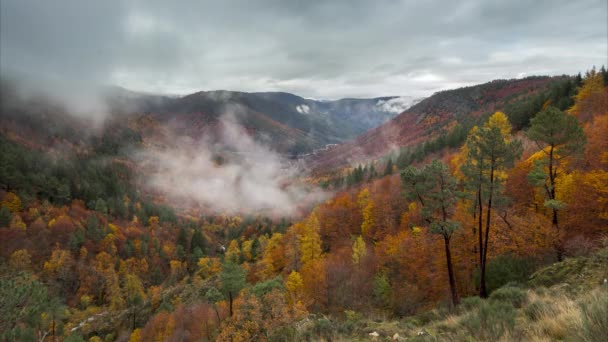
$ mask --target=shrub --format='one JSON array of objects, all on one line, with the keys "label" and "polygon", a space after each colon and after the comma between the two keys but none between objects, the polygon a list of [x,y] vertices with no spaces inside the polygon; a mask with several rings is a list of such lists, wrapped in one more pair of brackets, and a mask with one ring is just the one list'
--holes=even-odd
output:
[{"label": "shrub", "polygon": [[440,320],[441,318],[434,309],[429,311],[425,311],[418,314],[414,317],[418,324],[421,325],[425,325],[430,323],[434,321]]},{"label": "shrub", "polygon": [[350,310],[344,310],[346,320],[338,324],[337,328],[339,333],[348,335],[352,333],[356,329],[360,323],[362,319],[362,315],[360,313]]},{"label": "shrub", "polygon": [[290,326],[283,326],[273,331],[268,338],[268,341],[273,342],[285,342],[294,341],[296,338],[296,331],[294,327]]},{"label": "shrub", "polygon": [[335,330],[332,323],[329,319],[323,318],[319,319],[314,322],[313,330],[315,335],[319,337],[327,338],[331,338],[333,331]]},{"label": "shrub", "polygon": [[512,331],[515,325],[516,310],[511,304],[501,301],[483,301],[478,309],[465,316],[460,323],[466,329],[469,334],[477,340],[490,341],[494,341],[498,340],[507,333]]},{"label": "shrub", "polygon": [[461,302],[460,306],[461,312],[467,311],[480,306],[483,301],[480,297],[476,296],[472,297],[467,297],[462,299]]},{"label": "shrub", "polygon": [[490,295],[490,299],[494,301],[500,301],[508,303],[517,308],[520,308],[527,300],[527,295],[521,288],[508,286],[509,287],[503,287],[495,291]]},{"label": "shrub", "polygon": [[[524,283],[529,277],[534,269],[534,265],[530,259],[505,254],[497,257],[488,262],[486,270],[486,286],[489,293],[505,285],[510,282]],[[479,273],[476,277],[479,283]]]}]

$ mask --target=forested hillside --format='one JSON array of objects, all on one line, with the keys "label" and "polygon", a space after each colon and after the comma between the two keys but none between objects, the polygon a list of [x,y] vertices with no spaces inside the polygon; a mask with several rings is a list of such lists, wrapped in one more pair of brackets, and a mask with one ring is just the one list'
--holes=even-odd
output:
[{"label": "forested hillside", "polygon": [[[375,338],[425,340],[453,340],[472,336],[480,340],[559,340],[569,338],[596,341],[606,338],[606,298],[608,215],[608,73],[603,69],[589,71],[582,77],[528,78],[442,92],[417,104],[392,121],[316,158],[321,172],[296,181],[323,185],[332,194],[311,208],[304,205],[293,215],[267,217],[259,213],[185,211],[182,204],[141,188],[141,169],[131,151],[176,143],[163,125],[161,112],[146,117],[112,116],[101,133],[89,134],[55,108],[42,103],[27,103],[34,114],[18,116],[14,108],[24,108],[19,102],[2,100],[3,125],[0,141],[0,339],[8,341],[263,341],[364,340]],[[366,150],[361,165],[347,166],[354,145]],[[221,149],[212,159],[218,169],[225,165]],[[171,129],[195,129],[193,120],[183,126],[175,125]],[[543,288],[567,282],[569,287]],[[210,94],[194,94],[191,102]],[[558,323],[575,330],[558,330]],[[559,305],[552,302],[552,295],[559,296]],[[549,316],[560,317],[550,326]],[[185,107],[174,112],[193,113]]]},{"label": "forested hillside", "polygon": [[[563,111],[572,105],[572,97],[581,81],[580,75],[576,77],[532,77],[510,80],[497,80],[483,84],[439,92],[411,107],[393,119],[378,127],[369,130],[352,141],[330,148],[307,159],[308,165],[318,173],[325,174],[329,170],[351,166],[407,148],[413,149],[426,143],[428,149],[440,149],[447,146],[457,147],[462,144],[469,129],[481,122],[496,111],[506,112],[516,131],[527,127],[531,116],[541,110],[544,104],[549,103]],[[440,146],[430,145],[434,142]]]}]

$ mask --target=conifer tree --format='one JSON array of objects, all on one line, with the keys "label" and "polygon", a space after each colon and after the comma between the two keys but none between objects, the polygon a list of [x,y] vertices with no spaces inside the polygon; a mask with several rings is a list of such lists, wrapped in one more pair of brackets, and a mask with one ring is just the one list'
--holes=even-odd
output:
[{"label": "conifer tree", "polygon": [[455,192],[456,190],[456,179],[451,176],[449,169],[446,165],[438,161],[435,161],[421,169],[411,166],[402,172],[401,176],[405,190],[406,198],[411,201],[418,201],[422,207],[422,213],[425,220],[428,224],[432,233],[441,235],[443,237],[450,290],[452,302],[455,307],[460,302],[456,286],[455,276],[452,261],[450,241],[453,233],[461,224],[450,219],[456,202]]},{"label": "conifer tree", "polygon": [[392,158],[389,158],[386,165],[384,172],[384,176],[391,175],[393,172],[393,163]]},{"label": "conifer tree", "polygon": [[521,142],[510,138],[511,126],[505,114],[501,112],[496,112],[483,127],[474,127],[471,131],[463,148],[464,162],[461,167],[464,188],[472,195],[473,209],[477,222],[480,281],[479,288],[481,297],[488,297],[486,286],[486,268],[489,237],[492,220],[492,212],[495,207],[505,202],[504,190],[505,172],[518,159],[522,152]]},{"label": "conifer tree", "polygon": [[229,300],[229,313],[232,318],[233,312],[233,306],[234,298],[239,294],[240,290],[244,288],[246,283],[245,276],[245,271],[238,265],[232,262],[227,262],[222,266],[222,270],[220,274],[220,279],[222,290],[227,296]]},{"label": "conifer tree", "polygon": [[560,199],[556,186],[557,179],[565,172],[565,161],[570,157],[578,155],[582,152],[586,143],[586,138],[583,130],[579,125],[577,118],[554,107],[550,107],[536,115],[531,121],[531,126],[527,133],[528,138],[536,142],[537,146],[545,155],[543,159],[535,162],[535,167],[529,175],[529,179],[532,184],[543,189],[546,200],[544,205],[552,211],[552,223],[556,236],[554,247],[556,252],[557,259],[561,261],[563,257],[563,243],[559,223],[559,211],[565,208],[565,204]]}]

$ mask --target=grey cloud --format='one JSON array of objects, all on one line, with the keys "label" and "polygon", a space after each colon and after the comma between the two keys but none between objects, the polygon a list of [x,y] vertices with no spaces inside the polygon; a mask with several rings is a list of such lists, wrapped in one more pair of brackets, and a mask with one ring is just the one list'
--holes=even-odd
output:
[{"label": "grey cloud", "polygon": [[394,95],[426,96],[436,90],[522,75],[575,73],[606,62],[608,9],[605,0],[561,1],[493,1],[471,0],[465,2],[408,0],[364,1],[163,1],[117,0],[90,2],[60,1],[2,0],[1,4],[0,65],[3,72],[13,70],[36,75],[99,83],[115,83],[124,87],[143,91],[177,93],[214,89],[228,89],[250,91],[279,90],[316,98]]}]

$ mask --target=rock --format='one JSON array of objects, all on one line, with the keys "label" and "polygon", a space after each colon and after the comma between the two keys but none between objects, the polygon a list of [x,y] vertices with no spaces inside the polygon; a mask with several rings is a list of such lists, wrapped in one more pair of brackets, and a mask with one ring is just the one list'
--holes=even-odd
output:
[{"label": "rock", "polygon": [[379,333],[375,331],[371,333],[369,333],[369,336],[374,337],[374,338],[379,337]]},{"label": "rock", "polygon": [[395,333],[392,338],[394,340],[398,340],[396,341],[400,340],[400,335],[397,333]]}]

